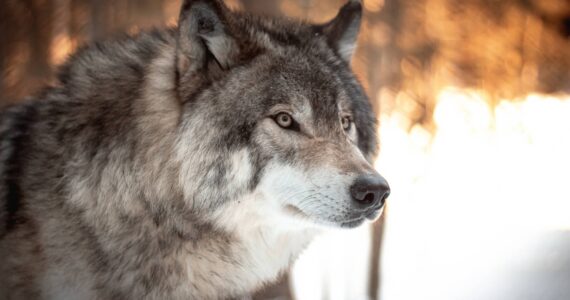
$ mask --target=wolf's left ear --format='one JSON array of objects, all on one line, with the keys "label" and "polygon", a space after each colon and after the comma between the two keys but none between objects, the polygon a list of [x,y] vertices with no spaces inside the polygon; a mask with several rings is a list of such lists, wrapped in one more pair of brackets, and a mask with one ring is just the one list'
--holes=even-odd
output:
[{"label": "wolf's left ear", "polygon": [[336,17],[327,23],[318,26],[320,30],[324,33],[329,43],[345,61],[350,62],[356,47],[356,43],[362,17],[362,6],[360,1],[356,0],[351,0],[342,7]]},{"label": "wolf's left ear", "polygon": [[178,28],[177,65],[179,72],[183,73],[199,71],[209,72],[213,70],[203,70],[212,68],[220,70],[228,69],[233,64],[238,52],[235,40],[231,35],[229,29],[229,19],[231,16],[231,11],[225,6],[221,0],[184,0],[180,14]]}]

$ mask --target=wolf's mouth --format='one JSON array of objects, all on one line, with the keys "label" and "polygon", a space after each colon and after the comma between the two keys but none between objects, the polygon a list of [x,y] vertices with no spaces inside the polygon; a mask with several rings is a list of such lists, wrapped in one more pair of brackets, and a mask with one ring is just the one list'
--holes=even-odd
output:
[{"label": "wolf's mouth", "polygon": [[383,210],[383,206],[380,207],[380,208],[372,210],[365,215],[365,218],[372,221],[376,219],[382,214]]},{"label": "wolf's mouth", "polygon": [[284,210],[294,216],[298,217],[307,218],[311,218],[307,214],[297,207],[293,205],[286,205]]},{"label": "wolf's mouth", "polygon": [[359,226],[367,220],[373,221],[378,218],[381,214],[383,210],[383,207],[380,207],[380,208],[372,210],[364,214],[359,217],[346,221],[342,222],[340,225],[341,227],[350,228],[358,227]]},{"label": "wolf's mouth", "polygon": [[340,223],[340,226],[344,228],[354,228],[359,226],[367,219],[365,218],[360,218]]},{"label": "wolf's mouth", "polygon": [[[383,210],[383,206],[378,208],[377,208],[364,213],[356,217],[343,221],[339,222],[337,226],[345,228],[354,228],[359,226],[367,220],[374,221],[381,214]],[[285,211],[292,215],[296,217],[301,218],[308,220],[318,221],[313,219],[313,218],[299,208],[293,205],[285,205]]]}]

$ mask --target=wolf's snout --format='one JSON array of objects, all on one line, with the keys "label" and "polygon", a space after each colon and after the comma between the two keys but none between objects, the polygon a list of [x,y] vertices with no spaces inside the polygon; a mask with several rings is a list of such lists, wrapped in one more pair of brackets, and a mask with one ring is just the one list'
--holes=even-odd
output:
[{"label": "wolf's snout", "polygon": [[386,199],[390,193],[390,189],[386,180],[379,175],[363,175],[358,177],[350,188],[350,192],[353,199],[360,206],[367,207],[374,207],[379,208],[384,205]]}]

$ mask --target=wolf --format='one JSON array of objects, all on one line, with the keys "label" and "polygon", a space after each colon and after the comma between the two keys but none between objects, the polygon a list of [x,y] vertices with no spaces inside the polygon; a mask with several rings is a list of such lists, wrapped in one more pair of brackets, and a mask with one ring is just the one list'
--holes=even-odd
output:
[{"label": "wolf", "polygon": [[366,96],[350,67],[362,16],[360,1],[349,1],[330,22],[319,24],[279,17],[258,16],[230,9],[220,0],[184,0],[177,27],[147,31],[89,45],[74,53],[60,69],[57,82],[29,100],[3,111],[0,117],[0,299],[219,299],[243,297],[272,281],[289,266],[316,235],[329,228],[353,228],[378,217],[390,192],[387,181],[370,165],[377,152],[376,120]]}]

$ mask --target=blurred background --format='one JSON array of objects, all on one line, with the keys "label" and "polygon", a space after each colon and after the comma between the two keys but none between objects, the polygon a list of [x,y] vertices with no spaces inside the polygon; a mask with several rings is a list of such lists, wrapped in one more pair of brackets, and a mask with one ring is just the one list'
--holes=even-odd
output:
[{"label": "blurred background", "polygon": [[[353,68],[365,87],[380,121],[381,152],[375,165],[391,184],[393,192],[384,216],[376,223],[355,230],[333,232],[320,237],[302,256],[282,282],[256,295],[256,299],[422,299],[549,300],[570,299],[570,0],[363,0],[365,13]],[[126,32],[132,34],[153,26],[175,26],[180,0],[5,0],[0,3],[0,108],[23,99],[53,81],[57,66],[77,47]],[[331,19],[346,0],[227,0],[229,7],[267,14],[280,14],[321,22]]]}]

